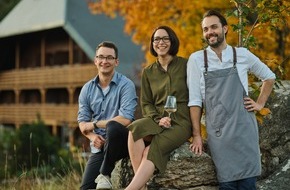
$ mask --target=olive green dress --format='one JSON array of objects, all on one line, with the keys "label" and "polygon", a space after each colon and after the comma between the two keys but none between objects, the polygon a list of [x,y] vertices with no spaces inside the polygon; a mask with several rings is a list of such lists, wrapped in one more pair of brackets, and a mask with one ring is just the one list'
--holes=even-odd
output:
[{"label": "olive green dress", "polygon": [[[141,107],[144,118],[135,121],[127,127],[131,130],[135,141],[149,135],[153,135],[147,159],[152,161],[161,174],[164,172],[171,152],[189,139],[192,134],[192,131],[188,103],[188,91],[186,81],[186,75],[187,59],[175,56],[168,66],[166,71],[163,69],[158,61],[143,69],[141,84]],[[164,106],[168,95],[172,95],[176,97],[177,101],[177,111],[171,114],[171,127],[168,129],[164,129],[158,125],[159,121],[162,117],[168,116],[167,112],[164,111]]]}]

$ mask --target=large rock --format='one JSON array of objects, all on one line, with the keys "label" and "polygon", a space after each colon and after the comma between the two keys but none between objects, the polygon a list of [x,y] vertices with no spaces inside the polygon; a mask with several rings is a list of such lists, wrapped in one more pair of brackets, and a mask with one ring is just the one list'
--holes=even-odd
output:
[{"label": "large rock", "polygon": [[268,102],[266,106],[269,107],[272,113],[270,116],[265,118],[263,124],[259,127],[260,137],[260,147],[262,156],[262,160],[263,172],[261,177],[264,178],[268,176],[274,172],[282,162],[284,162],[290,155],[290,81],[282,81],[283,86],[275,89],[275,93],[270,97]]},{"label": "large rock", "polygon": [[[275,88],[275,93],[270,97],[266,107],[270,108],[272,113],[264,119],[263,123],[259,127],[262,167],[263,171],[262,174],[259,178],[258,185],[258,189],[263,190],[284,190],[290,187],[290,160],[290,81],[282,81],[282,86]],[[193,154],[188,148],[189,144],[185,143],[184,145],[172,152],[170,159],[168,163],[166,172],[162,175],[155,175],[148,183],[151,190],[172,190],[176,189],[185,190],[217,190],[217,182],[213,164],[208,152],[199,157]],[[129,159],[125,159],[117,163],[117,167],[114,171],[112,180],[116,190],[126,186],[131,180],[133,176],[132,168]]]},{"label": "large rock", "polygon": [[[153,177],[148,183],[149,189],[156,190],[158,189],[163,190],[172,190],[176,189],[189,190],[216,190],[217,181],[214,166],[211,157],[206,153],[202,154],[201,156],[197,156],[189,150],[189,144],[188,142],[183,145],[171,153],[170,160],[167,165],[167,169],[164,174],[158,174]],[[116,167],[113,173],[112,182],[115,189],[119,189],[128,185],[133,176],[133,173],[130,161],[129,159],[123,159],[116,164]],[[194,187],[198,187],[197,189]]]},{"label": "large rock", "polygon": [[290,186],[290,159],[288,159],[284,161],[275,172],[266,178],[258,181],[258,189],[261,190],[285,190],[290,189],[289,184]]},{"label": "large rock", "polygon": [[160,174],[155,176],[150,182],[149,187],[156,189],[160,188],[173,189],[177,188],[180,189],[186,189],[190,187],[194,187],[212,185],[216,185],[217,183],[215,171],[213,163],[211,157],[206,153],[202,154],[201,156],[197,156],[189,150],[189,143],[186,143],[177,149],[171,154],[170,161],[168,162],[167,169],[164,174]]}]

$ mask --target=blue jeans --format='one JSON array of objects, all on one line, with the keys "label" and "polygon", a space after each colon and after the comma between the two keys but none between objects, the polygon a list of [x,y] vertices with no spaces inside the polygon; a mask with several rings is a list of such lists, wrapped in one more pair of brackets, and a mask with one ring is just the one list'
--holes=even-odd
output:
[{"label": "blue jeans", "polygon": [[256,190],[256,177],[252,177],[250,178],[242,179],[240,180],[227,182],[223,182],[219,184],[219,190]]}]

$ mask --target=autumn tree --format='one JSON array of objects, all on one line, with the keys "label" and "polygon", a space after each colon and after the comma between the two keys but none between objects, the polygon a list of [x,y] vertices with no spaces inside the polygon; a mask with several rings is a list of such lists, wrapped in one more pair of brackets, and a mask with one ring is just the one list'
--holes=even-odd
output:
[{"label": "autumn tree", "polygon": [[142,45],[146,58],[146,64],[151,63],[155,58],[150,55],[149,48],[150,36],[154,28],[160,25],[167,25],[173,28],[180,40],[180,46],[179,55],[187,57],[193,52],[202,48],[206,45],[202,41],[201,20],[203,13],[210,9],[216,9],[229,16],[228,18],[229,26],[232,26],[233,32],[227,36],[228,43],[237,46],[246,46],[258,56],[276,72],[277,76],[283,79],[290,79],[290,70],[289,57],[290,51],[289,44],[290,40],[289,33],[289,5],[289,1],[283,0],[210,0],[206,1],[192,0],[176,0],[172,1],[156,0],[104,0],[94,1],[89,1],[89,9],[95,14],[104,13],[111,17],[119,15],[123,17],[125,21],[124,32],[132,36],[133,42]]},{"label": "autumn tree", "polygon": [[[150,39],[153,29],[160,25],[168,25],[177,33],[180,43],[179,56],[189,57],[192,52],[202,49],[207,45],[203,43],[202,37],[201,22],[203,14],[210,9],[215,9],[227,16],[228,24],[233,30],[227,36],[227,42],[234,46],[241,46],[249,48],[255,54],[274,71],[279,79],[290,79],[290,66],[289,59],[290,51],[289,18],[290,11],[289,7],[290,3],[286,0],[210,0],[206,1],[194,0],[176,0],[172,1],[160,0],[103,0],[95,1],[91,0],[89,3],[90,10],[95,14],[103,13],[113,18],[118,15],[124,18],[125,22],[124,32],[132,36],[132,41],[138,44],[142,45],[146,58],[146,65],[151,63],[156,59],[150,55],[149,48]],[[256,114],[257,118],[261,123],[263,120],[263,116],[271,112],[269,109],[265,108]],[[206,138],[205,126],[203,124],[202,131],[203,138]],[[255,77],[250,77],[250,83],[254,86],[251,82],[255,81]]]}]

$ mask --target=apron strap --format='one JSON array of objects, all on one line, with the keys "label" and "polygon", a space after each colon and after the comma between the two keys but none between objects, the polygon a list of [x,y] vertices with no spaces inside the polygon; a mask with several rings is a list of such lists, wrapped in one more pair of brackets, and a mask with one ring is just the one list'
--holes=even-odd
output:
[{"label": "apron strap", "polygon": [[[203,74],[207,75],[208,69],[208,63],[207,52],[205,48],[204,51],[204,61],[205,73]],[[232,47],[233,51],[233,67],[236,68],[237,58],[236,51],[235,47]]]},{"label": "apron strap", "polygon": [[207,75],[208,69],[208,63],[207,52],[205,48],[204,51],[204,63],[205,71],[205,75]]},{"label": "apron strap", "polygon": [[233,67],[236,68],[237,58],[236,54],[236,50],[235,47],[232,47],[233,51],[233,60],[234,64]]}]

